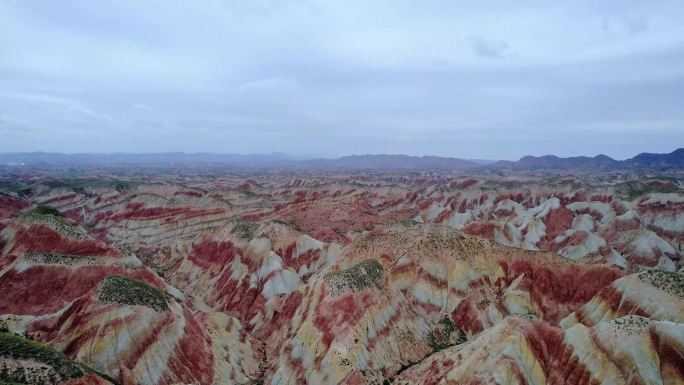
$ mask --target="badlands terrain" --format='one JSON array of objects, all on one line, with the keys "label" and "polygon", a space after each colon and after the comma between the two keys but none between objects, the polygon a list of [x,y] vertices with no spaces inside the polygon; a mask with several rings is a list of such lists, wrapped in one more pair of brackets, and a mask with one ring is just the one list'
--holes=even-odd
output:
[{"label": "badlands terrain", "polygon": [[211,167],[6,167],[0,173],[0,383],[49,384],[298,384],[684,384],[684,176],[681,168],[650,171],[627,169],[552,170],[532,171],[523,169],[346,171],[329,169],[251,169]]}]

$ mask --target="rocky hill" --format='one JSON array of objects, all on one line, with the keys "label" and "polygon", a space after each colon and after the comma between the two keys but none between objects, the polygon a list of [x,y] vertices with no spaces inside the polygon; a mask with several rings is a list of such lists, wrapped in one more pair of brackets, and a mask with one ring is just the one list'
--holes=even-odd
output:
[{"label": "rocky hill", "polygon": [[108,174],[102,170],[81,170],[69,177],[38,169],[2,180],[0,211],[0,383],[95,384],[571,384],[674,384],[684,382],[684,262],[680,251],[684,236],[684,183],[678,174],[650,175],[620,173],[571,175],[422,173],[411,171],[377,173],[197,171],[170,172],[135,168]]},{"label": "rocky hill", "polygon": [[562,158],[554,155],[536,156],[526,156],[517,161],[500,161],[490,165],[495,168],[515,169],[524,170],[541,170],[545,169],[566,170],[588,169],[599,170],[663,170],[682,169],[684,166],[684,148],[679,148],[672,152],[663,154],[649,153],[642,153],[632,158],[621,161],[613,159],[603,154],[592,157],[583,156]]}]

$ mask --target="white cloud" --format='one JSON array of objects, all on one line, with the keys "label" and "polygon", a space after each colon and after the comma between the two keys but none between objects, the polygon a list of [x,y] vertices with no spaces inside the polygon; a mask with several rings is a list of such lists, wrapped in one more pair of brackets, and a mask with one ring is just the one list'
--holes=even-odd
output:
[{"label": "white cloud", "polygon": [[142,111],[151,111],[152,109],[151,107],[145,104],[139,103],[135,104],[131,107],[135,110]]},{"label": "white cloud", "polygon": [[[92,3],[84,0],[39,3],[11,0],[0,3],[0,111],[34,130],[36,135],[2,141],[0,151],[28,149],[115,151],[159,151],[286,152],[310,153],[387,152],[427,153],[479,158],[518,157],[544,147],[559,152],[605,152],[618,158],[684,142],[684,129],[677,128],[684,117],[680,102],[684,96],[684,5],[681,1],[625,2],[620,0],[559,2],[531,1],[454,2],[450,1],[398,2],[393,0],[365,1],[210,1],[162,3],[130,0]],[[550,145],[570,127],[581,127],[596,145],[588,146],[584,139],[571,136],[562,139],[568,150]],[[634,141],[634,133],[642,122],[669,129],[654,130],[647,141]]]}]

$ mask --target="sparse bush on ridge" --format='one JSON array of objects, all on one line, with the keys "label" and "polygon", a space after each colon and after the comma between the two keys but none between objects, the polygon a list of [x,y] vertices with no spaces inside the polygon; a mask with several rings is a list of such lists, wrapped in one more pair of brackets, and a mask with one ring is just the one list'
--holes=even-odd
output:
[{"label": "sparse bush on ridge", "polygon": [[648,269],[636,274],[636,277],[643,282],[647,283],[661,290],[670,294],[684,299],[684,276],[680,273],[664,271],[659,269]]},{"label": "sparse bush on ridge", "polygon": [[358,263],[350,268],[334,272],[327,273],[323,278],[328,284],[341,290],[346,286],[351,288],[356,291],[362,290],[371,287],[382,288],[382,280],[384,273],[383,267],[376,259],[368,259]]},{"label": "sparse bush on ridge", "polygon": [[42,252],[27,252],[22,255],[22,259],[26,260],[33,263],[48,264],[52,264],[71,265],[75,263],[83,263],[92,264],[97,262],[97,259],[89,256],[81,256]]},{"label": "sparse bush on ridge", "polygon": [[64,217],[64,216],[60,211],[55,208],[51,206],[45,205],[38,205],[26,212],[27,215],[49,215],[57,217]]},{"label": "sparse bush on ridge", "polygon": [[235,226],[231,233],[236,233],[242,238],[249,240],[253,238],[255,233],[259,226],[259,224],[252,222],[239,219],[235,221]]},{"label": "sparse bush on ridge", "polygon": [[[20,385],[29,384],[33,385],[54,384],[71,379],[80,378],[88,372],[93,373],[113,384],[118,385],[118,383],[108,376],[71,359],[62,353],[55,350],[48,346],[12,333],[0,331],[0,385]],[[10,360],[16,360],[20,361],[27,360],[44,364],[50,368],[41,373],[32,368],[15,367],[4,364]]]},{"label": "sparse bush on ridge", "polygon": [[170,298],[169,294],[153,287],[144,282],[119,275],[111,275],[104,278],[98,292],[98,299],[103,302],[107,302],[122,305],[136,305],[149,307],[157,311],[164,311],[168,309],[168,304],[167,300]]},{"label": "sparse bush on ridge", "polygon": [[81,377],[85,374],[84,369],[78,364],[74,362],[63,354],[56,351],[44,345],[10,333],[0,332],[0,363],[3,357],[16,360],[30,360],[45,364],[52,369],[44,373],[33,376],[27,376],[23,368],[14,368],[0,364],[0,381],[4,381],[7,383],[56,383],[60,381]]},{"label": "sparse bush on ridge", "polygon": [[[453,322],[446,314],[437,324],[436,328],[431,331],[428,335],[428,344],[436,351],[442,350],[448,347],[466,342],[467,340],[466,334],[457,326]],[[458,332],[458,336],[452,337],[453,332]]]}]

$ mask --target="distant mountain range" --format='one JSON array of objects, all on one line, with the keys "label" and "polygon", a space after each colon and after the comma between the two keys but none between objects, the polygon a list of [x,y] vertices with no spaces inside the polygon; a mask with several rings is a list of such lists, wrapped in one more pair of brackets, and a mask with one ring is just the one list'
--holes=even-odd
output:
[{"label": "distant mountain range", "polygon": [[632,167],[655,168],[684,168],[684,148],[680,148],[668,154],[642,153],[632,158],[625,161],[627,165]]},{"label": "distant mountain range", "polygon": [[281,168],[349,169],[406,170],[504,169],[527,170],[557,169],[561,170],[584,169],[606,170],[619,169],[636,169],[659,170],[684,169],[684,147],[667,154],[643,153],[623,161],[613,159],[605,155],[572,157],[562,158],[554,155],[536,156],[526,156],[517,161],[502,161],[472,160],[449,157],[396,155],[379,154],[375,155],[354,155],[331,159],[303,159],[281,153],[244,155],[238,154],[192,153],[161,153],[139,154],[116,153],[112,154],[69,154],[40,152],[26,153],[8,153],[0,154],[0,165],[9,166],[120,166],[140,165],[165,167],[182,166],[219,166]]},{"label": "distant mountain range", "polygon": [[562,158],[554,155],[547,155],[538,157],[530,156],[526,156],[517,161],[499,161],[494,163],[489,167],[499,168],[524,170],[547,169],[595,169],[599,170],[622,169],[637,169],[666,170],[680,168],[684,168],[684,148],[680,148],[668,154],[642,153],[632,158],[622,161],[613,159],[603,154],[592,157],[583,156]]},{"label": "distant mountain range", "polygon": [[428,156],[391,155],[380,154],[378,155],[358,155],[346,156],[335,159],[316,159],[307,161],[308,165],[315,168],[348,169],[386,169],[390,170],[431,169],[435,170],[464,169],[479,167],[482,164],[472,161],[459,158]]}]

